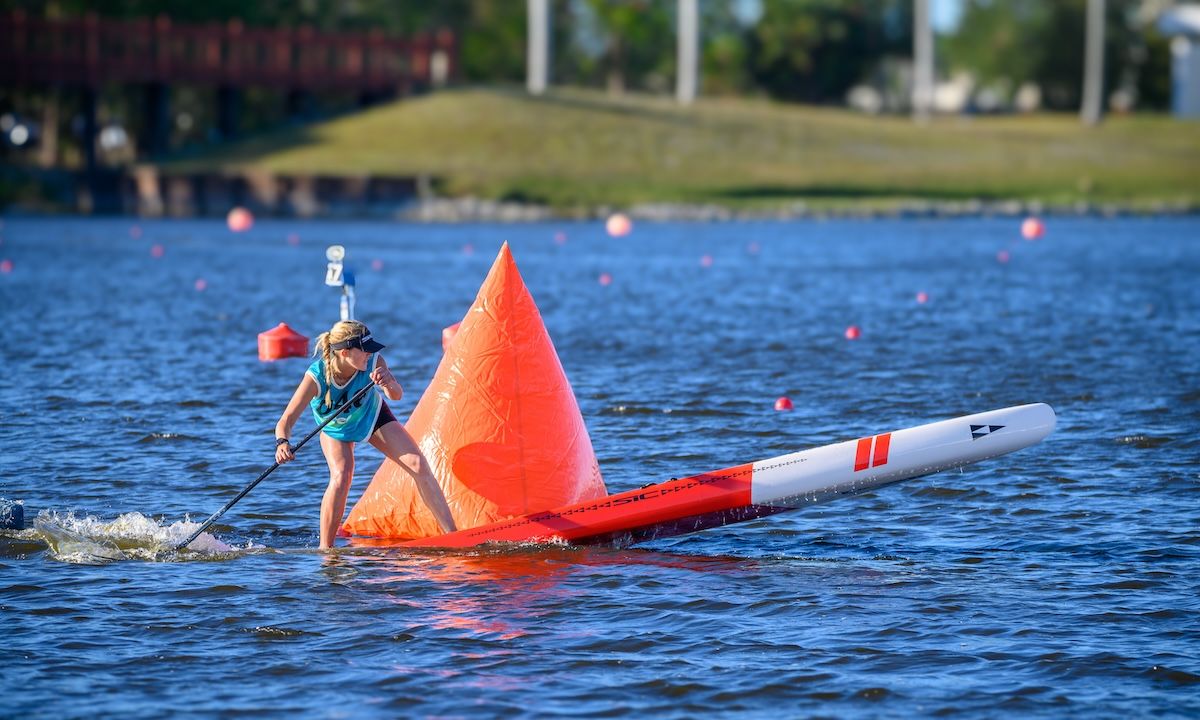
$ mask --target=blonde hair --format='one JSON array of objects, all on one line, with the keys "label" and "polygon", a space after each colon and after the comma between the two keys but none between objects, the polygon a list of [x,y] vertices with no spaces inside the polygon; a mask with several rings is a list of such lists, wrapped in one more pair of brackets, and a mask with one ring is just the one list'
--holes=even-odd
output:
[{"label": "blonde hair", "polygon": [[363,323],[352,320],[344,320],[335,323],[329,331],[320,334],[315,341],[314,356],[320,356],[324,361],[324,371],[326,383],[326,389],[324,405],[331,408],[331,390],[333,383],[333,351],[330,347],[334,344],[357,337],[362,337],[369,334],[369,330]]}]

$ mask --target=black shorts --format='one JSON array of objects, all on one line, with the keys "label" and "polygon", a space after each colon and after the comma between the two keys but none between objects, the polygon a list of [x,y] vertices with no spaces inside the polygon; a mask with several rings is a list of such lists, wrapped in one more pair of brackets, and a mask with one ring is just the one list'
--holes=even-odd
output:
[{"label": "black shorts", "polygon": [[387,403],[381,401],[381,407],[376,422],[372,431],[372,435],[385,425],[392,422],[397,422],[397,420]]}]

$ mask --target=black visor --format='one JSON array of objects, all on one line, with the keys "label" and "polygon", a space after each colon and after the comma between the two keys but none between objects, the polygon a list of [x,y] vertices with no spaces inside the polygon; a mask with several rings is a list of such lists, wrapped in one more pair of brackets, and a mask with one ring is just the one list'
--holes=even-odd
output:
[{"label": "black visor", "polygon": [[330,346],[332,350],[337,350],[351,348],[357,348],[369,353],[375,353],[385,348],[386,346],[373,339],[368,331],[366,334],[335,343]]}]

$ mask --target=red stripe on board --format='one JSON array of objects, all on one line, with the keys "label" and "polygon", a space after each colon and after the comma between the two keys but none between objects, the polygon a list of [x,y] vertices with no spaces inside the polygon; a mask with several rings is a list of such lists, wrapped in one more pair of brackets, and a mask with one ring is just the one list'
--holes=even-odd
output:
[{"label": "red stripe on board", "polygon": [[875,443],[874,456],[872,466],[876,467],[887,464],[891,433],[887,433],[882,435],[876,436]]},{"label": "red stripe on board", "polygon": [[687,531],[685,519],[719,517],[726,512],[732,518],[751,505],[753,462],[742,465],[649,486],[544,512],[535,513],[475,528],[461,530],[454,533],[415,540],[398,540],[392,544],[411,546],[440,547],[460,547],[478,545],[489,541],[512,542],[558,539],[574,543],[602,542],[606,538],[621,535],[637,536],[643,532],[663,537]]},{"label": "red stripe on board", "polygon": [[872,438],[863,438],[858,441],[856,457],[854,470],[857,472],[868,468],[872,442]]}]

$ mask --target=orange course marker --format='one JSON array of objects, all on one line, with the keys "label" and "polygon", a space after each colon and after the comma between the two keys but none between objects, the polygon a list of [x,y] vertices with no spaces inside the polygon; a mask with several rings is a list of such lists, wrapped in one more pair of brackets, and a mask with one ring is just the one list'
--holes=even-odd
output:
[{"label": "orange course marker", "polygon": [[[474,302],[461,323],[430,384],[405,427],[418,442],[442,488],[458,528],[463,530],[528,514],[605,497],[607,493],[582,415],[552,342],[506,243],[501,249]],[[385,460],[342,528],[360,537],[415,539],[438,535],[440,530],[418,494],[411,476],[390,460]]]}]

